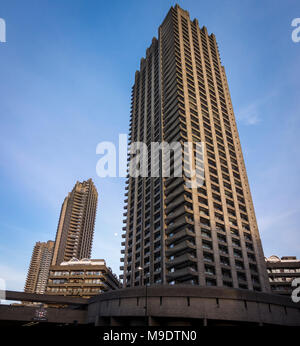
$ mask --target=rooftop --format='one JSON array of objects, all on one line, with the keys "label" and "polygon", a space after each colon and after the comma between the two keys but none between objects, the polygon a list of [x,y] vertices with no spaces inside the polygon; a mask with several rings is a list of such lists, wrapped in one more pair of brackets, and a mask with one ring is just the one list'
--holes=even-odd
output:
[{"label": "rooftop", "polygon": [[72,258],[71,260],[63,262],[60,264],[61,266],[76,265],[105,265],[106,267],[106,263],[104,259],[86,259],[88,258],[80,259],[80,260],[76,258]]}]

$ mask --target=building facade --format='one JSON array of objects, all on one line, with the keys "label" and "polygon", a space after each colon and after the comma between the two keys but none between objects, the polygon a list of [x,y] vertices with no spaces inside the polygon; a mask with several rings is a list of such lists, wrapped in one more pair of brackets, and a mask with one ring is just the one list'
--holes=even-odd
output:
[{"label": "building facade", "polygon": [[267,272],[268,272],[271,289],[274,293],[284,295],[291,296],[292,292],[296,287],[292,287],[292,281],[296,278],[300,278],[300,260],[297,260],[296,256],[285,256],[280,258],[274,255],[266,258]]},{"label": "building facade", "polygon": [[76,182],[75,186],[65,199],[62,205],[56,236],[52,265],[57,265],[65,261],[69,261],[73,258],[90,258],[91,254],[95,220],[96,215],[98,194],[91,178],[89,180],[81,182]]},{"label": "building facade", "polygon": [[51,263],[53,253],[54,245],[54,241],[50,241],[46,242],[37,242],[34,247],[29,268],[26,282],[24,291],[27,293],[31,293],[44,294],[46,289],[48,278],[49,270]]},{"label": "building facade", "polygon": [[59,265],[52,265],[50,268],[49,278],[47,288],[47,294],[70,296],[79,296],[85,298],[89,298],[100,293],[119,288],[120,284],[118,279],[115,274],[112,273],[111,269],[106,266],[106,262],[101,259],[84,259],[80,260],[76,259],[65,262],[63,262]]},{"label": "building facade", "polygon": [[[225,72],[220,59],[215,34],[209,35],[205,27],[200,28],[197,20],[190,21],[189,13],[177,5],[172,7],[159,28],[158,39],[153,38],[151,46],[147,49],[145,58],[141,59],[140,70],[136,72],[132,93],[129,140],[129,164],[135,155],[131,148],[135,142],[144,142],[149,149],[151,142],[178,143],[192,143],[192,149],[189,158],[182,158],[180,163],[187,167],[181,177],[177,177],[177,163],[174,154],[170,161],[170,177],[162,175],[165,158],[160,152],[160,163],[155,166],[150,153],[145,163],[147,176],[133,176],[129,173],[127,178],[123,233],[121,267],[124,287],[157,284],[191,284],[203,286],[221,286],[263,291],[270,291],[265,262],[235,119]],[[190,182],[199,181],[198,187],[190,186]],[[199,183],[204,174],[204,184]]]}]

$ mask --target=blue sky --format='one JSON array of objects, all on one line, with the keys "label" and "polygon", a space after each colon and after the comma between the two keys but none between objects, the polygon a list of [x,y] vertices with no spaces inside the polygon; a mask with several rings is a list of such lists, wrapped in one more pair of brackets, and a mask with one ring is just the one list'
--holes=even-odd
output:
[{"label": "blue sky", "polygon": [[[0,18],[5,19],[7,28],[7,43],[0,43],[0,224],[0,277],[6,279],[8,289],[22,290],[34,242],[54,239],[62,201],[77,180],[93,178],[99,193],[99,199],[93,249],[93,258],[105,258],[108,264],[118,273],[119,266],[124,190],[124,178],[99,179],[96,174],[96,145],[102,141],[117,141],[119,133],[127,133],[128,128],[131,88],[139,63],[168,10],[176,1],[116,0],[112,1],[92,0],[0,0]],[[300,230],[299,226],[300,206],[299,171],[300,167],[299,150],[300,110],[299,85],[300,43],[293,43],[291,21],[300,16],[300,1],[258,0],[235,0],[209,1],[187,0],[177,2],[210,31],[216,34],[222,60],[225,66],[247,168],[265,255],[300,255]]]}]

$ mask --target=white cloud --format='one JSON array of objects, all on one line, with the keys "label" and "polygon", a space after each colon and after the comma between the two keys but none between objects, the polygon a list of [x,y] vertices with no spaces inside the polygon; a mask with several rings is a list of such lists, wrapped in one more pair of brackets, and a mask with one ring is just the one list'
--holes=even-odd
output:
[{"label": "white cloud", "polygon": [[261,120],[259,116],[259,112],[258,108],[256,104],[251,104],[244,108],[239,112],[237,119],[242,122],[246,125],[254,125],[260,122]]},{"label": "white cloud", "polygon": [[262,231],[266,231],[271,230],[272,227],[279,224],[280,223],[286,223],[286,220],[289,220],[291,216],[292,216],[300,212],[300,210],[292,210],[286,211],[288,210],[284,211],[280,212],[282,213],[275,212],[272,214],[261,216],[258,220],[258,225],[260,226],[260,230]]},{"label": "white cloud", "polygon": [[276,96],[277,92],[273,91],[266,96],[262,98],[258,99],[254,101],[248,105],[242,108],[236,112],[236,116],[237,120],[246,125],[255,125],[262,121],[263,114],[263,107],[272,99]]}]

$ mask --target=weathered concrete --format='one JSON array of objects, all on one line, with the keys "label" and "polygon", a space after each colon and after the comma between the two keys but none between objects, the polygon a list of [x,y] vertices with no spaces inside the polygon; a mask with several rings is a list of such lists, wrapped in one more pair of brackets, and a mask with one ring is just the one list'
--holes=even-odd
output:
[{"label": "weathered concrete", "polygon": [[[195,326],[216,325],[283,325],[300,326],[300,304],[293,303],[290,298],[269,293],[262,293],[238,289],[211,287],[203,287],[187,285],[159,285],[147,287],[129,288],[107,292],[87,300],[79,298],[30,294],[19,292],[8,292],[6,299],[69,305],[65,308],[47,307],[47,323],[74,323],[83,324],[90,323],[96,325],[106,325],[111,326],[122,325],[137,326],[141,325],[162,326],[180,326],[191,325]],[[24,321],[33,321],[37,307],[0,305],[0,321]]]},{"label": "weathered concrete", "polygon": [[[46,318],[46,323],[65,324],[75,323],[80,324],[85,324],[87,319],[87,310],[88,300],[82,298],[58,296],[42,294],[35,294],[22,292],[6,291],[6,300],[42,303],[49,306],[45,308],[47,317]],[[34,320],[36,316],[36,312],[39,307],[38,305],[33,306],[15,305],[0,305],[0,323],[13,322],[29,322]],[[65,306],[63,307],[55,307],[50,305]]]},{"label": "weathered concrete", "polygon": [[[45,309],[47,312],[46,322],[50,323],[61,324],[70,324],[74,323],[81,324],[86,324],[87,312],[86,310],[80,310],[65,308],[55,308],[49,307]],[[0,305],[0,321],[14,321],[27,322],[34,321],[38,307],[21,306],[9,305]]]},{"label": "weathered concrete", "polygon": [[88,301],[87,299],[82,298],[63,296],[53,295],[41,294],[29,293],[13,291],[6,291],[5,299],[8,300],[21,301],[32,302],[51,303],[55,304],[76,305],[87,305]]},{"label": "weathered concrete", "polygon": [[100,325],[135,325],[139,324],[158,325],[172,325],[175,320],[177,325],[206,324],[238,324],[243,323],[248,324],[295,325],[300,325],[300,305],[291,302],[289,298],[268,293],[260,293],[252,291],[228,288],[208,287],[159,285],[149,287],[124,289],[105,293],[90,300],[88,311],[88,322]]}]

